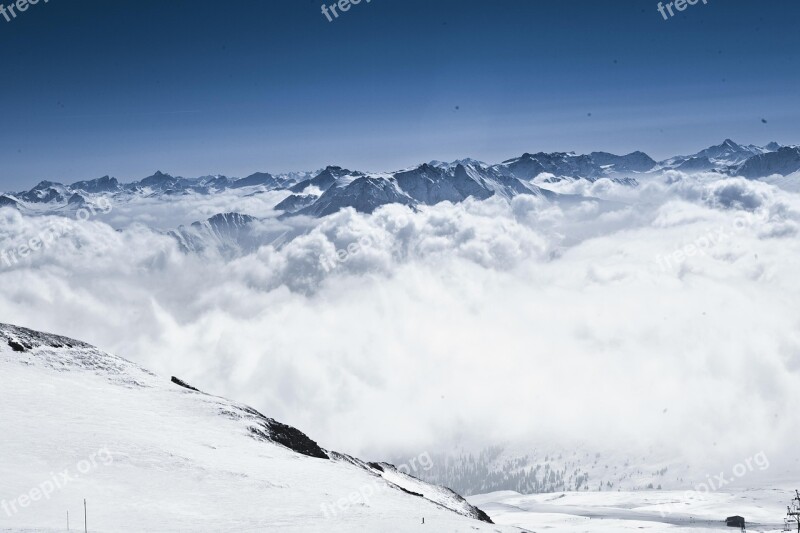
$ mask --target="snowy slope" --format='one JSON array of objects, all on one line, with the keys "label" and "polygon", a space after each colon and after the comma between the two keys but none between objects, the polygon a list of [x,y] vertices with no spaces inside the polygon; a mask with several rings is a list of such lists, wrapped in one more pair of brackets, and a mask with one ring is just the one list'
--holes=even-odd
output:
[{"label": "snowy slope", "polygon": [[776,175],[786,176],[795,172],[800,171],[800,147],[783,147],[776,151],[758,155],[749,159],[740,167],[736,170],[736,174],[750,178],[755,178]]},{"label": "snowy slope", "polygon": [[216,249],[228,257],[232,257],[245,252],[250,252],[258,248],[258,246],[268,241],[262,242],[253,224],[255,217],[238,213],[221,213],[201,222],[195,222],[188,226],[181,226],[177,229],[168,233],[178,240],[182,250],[189,252],[202,252],[211,247]]},{"label": "snowy slope", "polygon": [[387,465],[366,468],[357,460],[325,451],[298,430],[267,418],[250,408],[222,398],[211,396],[155,375],[134,364],[74,340],[0,324],[0,426],[6,435],[0,442],[0,531],[64,531],[69,511],[73,530],[82,525],[83,498],[88,500],[89,530],[94,532],[155,531],[342,531],[514,531],[465,516],[479,516],[479,512],[450,491],[429,485],[399,473]]},{"label": "snowy slope", "polygon": [[619,492],[569,492],[553,494],[524,495],[511,491],[498,492],[470,497],[469,501],[484,508],[497,523],[516,526],[534,531],[552,530],[565,533],[581,533],[585,532],[610,533],[641,531],[687,533],[706,533],[710,531],[738,531],[725,526],[725,517],[737,515],[745,517],[748,531],[774,532],[781,531],[786,508],[793,496],[793,491],[784,489],[759,489],[736,492],[720,491],[694,495],[689,499],[684,491]]},{"label": "snowy slope", "polygon": [[771,143],[764,147],[760,147],[752,145],[741,145],[729,139],[725,139],[722,143],[707,148],[695,154],[684,156],[675,156],[659,163],[661,168],[676,168],[684,170],[705,170],[712,168],[722,170],[743,164],[749,159],[759,155],[775,151],[779,148],[778,143]]}]

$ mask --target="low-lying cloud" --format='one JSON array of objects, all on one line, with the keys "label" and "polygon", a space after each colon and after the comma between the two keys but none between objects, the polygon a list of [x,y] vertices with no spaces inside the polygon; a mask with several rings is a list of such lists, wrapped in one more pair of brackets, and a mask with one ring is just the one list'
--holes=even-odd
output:
[{"label": "low-lying cloud", "polygon": [[[666,446],[687,458],[702,457],[710,450],[736,458],[757,450],[789,457],[800,415],[800,332],[798,260],[800,196],[760,182],[712,176],[688,177],[675,172],[633,188],[609,182],[560,186],[590,188],[595,197],[551,202],[528,196],[438,205],[415,212],[400,205],[385,206],[370,216],[347,210],[314,223],[308,232],[281,246],[269,245],[232,260],[210,252],[200,255],[182,253],[173,238],[140,223],[124,223],[125,210],[115,206],[115,228],[99,221],[73,222],[74,229],[14,267],[0,268],[0,320],[80,338],[166,375],[175,374],[207,391],[247,402],[265,413],[305,430],[326,448],[385,456],[411,450],[437,450],[459,443],[476,446],[500,443],[594,441],[599,446]],[[1,210],[0,248],[7,248],[48,223],[48,217],[29,218],[9,209]],[[706,244],[701,238],[721,231],[729,237]],[[146,220],[148,211],[129,216],[131,221]]]}]

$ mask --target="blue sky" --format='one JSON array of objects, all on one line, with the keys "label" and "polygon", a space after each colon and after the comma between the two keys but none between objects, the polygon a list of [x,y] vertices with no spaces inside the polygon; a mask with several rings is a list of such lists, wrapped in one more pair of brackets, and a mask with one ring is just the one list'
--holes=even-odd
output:
[{"label": "blue sky", "polygon": [[472,157],[494,162],[528,151],[646,151],[654,157],[693,152],[729,137],[744,143],[800,143],[800,33],[796,28],[800,7],[796,0],[711,0],[691,6],[666,22],[651,0],[474,0],[364,0],[330,23],[322,14],[320,0],[209,2],[202,0],[53,0],[41,1],[8,23],[0,17],[4,96],[0,101],[0,189],[23,189],[42,179],[70,182],[110,174],[128,182],[160,170],[189,177],[219,173],[239,177],[255,171],[313,170],[331,163],[363,170],[390,170],[433,159]]}]

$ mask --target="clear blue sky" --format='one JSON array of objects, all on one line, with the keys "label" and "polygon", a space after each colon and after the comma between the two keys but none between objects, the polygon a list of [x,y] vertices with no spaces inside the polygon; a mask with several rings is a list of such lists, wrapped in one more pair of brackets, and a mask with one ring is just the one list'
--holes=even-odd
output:
[{"label": "clear blue sky", "polygon": [[381,0],[363,1],[331,23],[321,14],[321,0],[238,0],[234,2],[191,0],[42,0],[8,23],[0,17],[3,97],[0,103],[0,189],[23,189],[42,179],[69,182],[109,174],[125,180],[142,178],[157,169],[189,177],[217,173],[241,177],[254,171],[312,170],[331,163],[364,170],[390,170],[433,159],[474,157],[495,162],[528,151],[646,151],[656,158],[694,151],[728,137],[744,143],[800,143],[800,3],[796,0],[703,0],[665,22],[652,0]]}]

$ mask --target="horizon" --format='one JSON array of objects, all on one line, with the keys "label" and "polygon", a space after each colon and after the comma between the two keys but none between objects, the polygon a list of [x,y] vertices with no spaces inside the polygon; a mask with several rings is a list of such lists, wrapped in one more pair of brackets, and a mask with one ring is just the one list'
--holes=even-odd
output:
[{"label": "horizon", "polygon": [[[561,153],[574,154],[578,156],[591,154],[590,152],[580,153],[573,151],[558,150],[553,152],[528,151],[496,161],[491,161],[470,156],[466,156],[448,160],[436,159],[413,163],[403,167],[391,169],[363,169],[337,163],[332,163],[313,169],[295,169],[275,171],[268,169],[258,169],[239,175],[227,173],[211,174],[188,175],[159,168],[138,177],[108,174],[92,177],[85,177],[68,181],[62,181],[46,178],[35,180],[29,187],[35,187],[44,182],[50,182],[63,185],[70,185],[82,181],[99,179],[107,177],[112,178],[123,184],[133,183],[160,173],[174,178],[192,180],[213,176],[223,176],[227,178],[236,180],[245,178],[255,174],[264,173],[275,176],[295,173],[302,174],[316,174],[330,167],[337,167],[356,172],[362,172],[368,174],[391,173],[416,168],[422,165],[436,162],[445,163],[452,163],[467,160],[471,160],[491,166],[501,164],[526,154],[547,153]],[[692,153],[676,154],[671,154],[663,158],[658,158],[643,150],[635,150],[625,153],[611,154],[622,156],[630,155],[637,152],[643,153],[659,163],[663,162],[672,157],[693,155],[704,149],[721,145],[729,141],[741,146],[754,146],[763,148],[772,143],[776,143],[782,147],[789,146],[796,146],[796,144],[773,141],[764,144],[746,143],[740,143],[733,139],[727,138],[720,142],[707,145]],[[13,190],[6,190],[0,189],[0,193],[24,192],[29,189]],[[603,152],[600,150],[592,150],[596,152]]]},{"label": "horizon", "polygon": [[560,3],[505,0],[490,7],[480,2],[363,2],[329,22],[315,2],[287,3],[242,2],[236,9],[222,10],[207,0],[168,3],[146,0],[135,5],[84,0],[40,3],[8,22],[0,19],[0,44],[9,52],[4,59],[8,97],[0,101],[2,174],[0,188],[17,191],[44,180],[70,182],[106,175],[143,176],[156,167],[182,175],[247,175],[257,169],[276,173],[323,168],[332,163],[359,169],[404,168],[422,161],[470,158],[498,162],[528,150],[627,153],[639,150],[658,160],[733,137],[758,145],[797,143],[800,112],[795,104],[800,72],[797,55],[800,39],[792,25],[800,11],[796,2],[781,1],[767,7],[745,2],[699,4],[665,21],[654,2],[626,0],[610,4],[581,0]]}]

